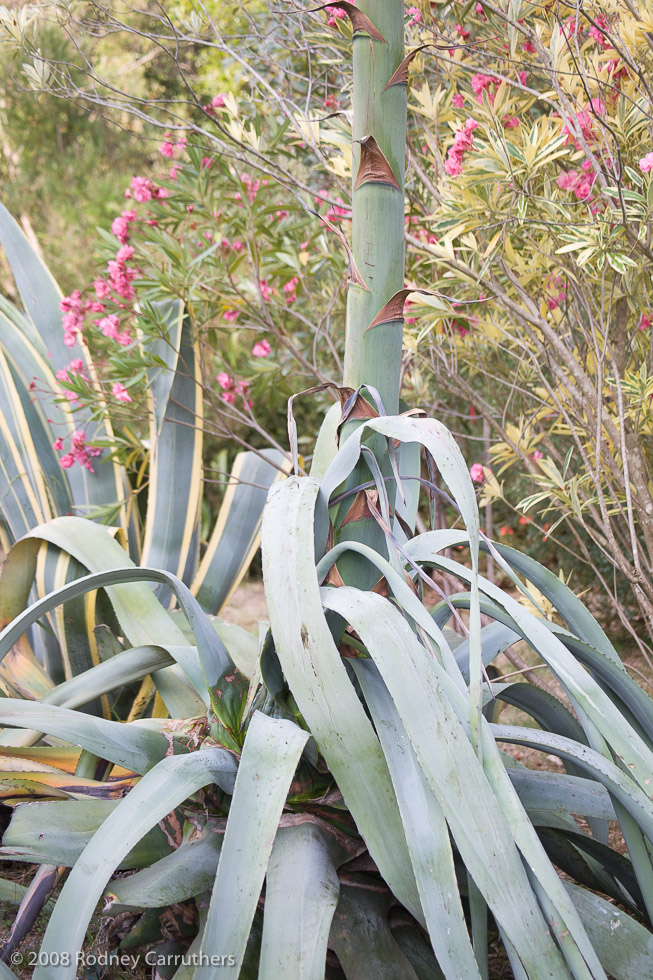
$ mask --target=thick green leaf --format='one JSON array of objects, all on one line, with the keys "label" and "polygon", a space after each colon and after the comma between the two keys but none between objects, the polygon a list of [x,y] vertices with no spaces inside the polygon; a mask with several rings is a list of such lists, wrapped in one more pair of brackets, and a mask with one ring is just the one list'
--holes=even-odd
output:
[{"label": "thick green leaf", "polygon": [[[448,698],[456,695],[456,688],[426,649],[419,643],[407,622],[388,601],[377,595],[345,587],[322,590],[323,601],[353,626],[378,666],[433,793],[444,814],[465,864],[497,920],[516,948],[526,970],[549,969],[552,976],[567,976],[567,969],[543,919],[512,835],[521,825],[509,826],[495,796],[496,789],[487,779],[467,735]],[[518,843],[532,852],[529,858],[552,890],[558,879],[540,847],[526,837]],[[568,928],[582,942],[585,936],[567,909],[557,912],[568,924]]]},{"label": "thick green leaf", "polygon": [[277,450],[239,453],[236,457],[215,526],[191,589],[206,612],[217,614],[223,609],[242,580],[260,543],[261,520],[269,486],[288,472],[289,464],[287,458]]},{"label": "thick green leaf", "polygon": [[[141,563],[172,572],[188,585],[194,576],[197,553],[197,530],[202,490],[203,403],[199,350],[192,319],[185,317],[170,393],[163,407],[161,395],[157,406],[151,405],[149,482],[143,546]],[[163,408],[163,418],[159,426],[158,413]],[[169,590],[163,590],[169,599]]]},{"label": "thick green leaf", "polygon": [[393,938],[387,923],[387,914],[392,898],[387,892],[379,893],[366,888],[343,886],[331,929],[330,942],[335,951],[348,979],[357,980],[419,980],[407,956]]},{"label": "thick green leaf", "polygon": [[600,897],[567,881],[566,886],[575,904],[579,911],[592,942],[607,973],[617,980],[653,980],[653,934],[628,915]]},{"label": "thick green leaf", "polygon": [[76,956],[82,945],[88,925],[96,905],[113,871],[145,833],[188,797],[212,781],[230,786],[236,765],[233,756],[224,750],[212,748],[182,757],[177,755],[163,759],[156,768],[149,772],[113,811],[85,848],[81,858],[72,870],[60,894],[46,931],[41,949],[44,954],[66,953],[70,955],[70,966],[37,966],[33,980],[74,980]]},{"label": "thick green leaf", "polygon": [[150,866],[128,877],[119,878],[112,882],[104,894],[105,910],[115,915],[129,908],[159,908],[189,899],[210,889],[214,881],[224,834],[224,821],[207,821],[199,830],[193,826],[177,849]]},{"label": "thick green leaf", "polygon": [[470,980],[480,975],[465,922],[455,871],[448,829],[442,810],[429,787],[393,701],[373,661],[360,659],[352,662],[369,708],[387,760],[405,828],[406,838],[432,946],[444,975],[453,978],[462,974]]},{"label": "thick green leaf", "polygon": [[[309,735],[290,721],[276,720],[257,712],[250,721],[237,774],[221,855],[200,951],[208,957],[214,952],[227,952],[233,955],[233,963],[222,967],[220,973],[231,980],[238,978],[280,817],[297,764]],[[201,961],[195,972],[195,980],[213,980],[215,969]]]},{"label": "thick green leaf", "polygon": [[[47,801],[21,804],[15,808],[10,824],[4,835],[4,847],[0,853],[8,859],[43,864],[53,864],[71,867],[75,864],[94,834],[119,805],[120,801],[96,800],[69,800],[65,801]],[[159,826],[152,828],[129,852],[119,863],[118,867],[125,869],[147,867],[170,853],[170,842]]]},{"label": "thick green leaf", "polygon": [[314,823],[307,822],[278,829],[267,870],[262,944],[258,980],[277,980],[282,976],[294,980],[323,980],[329,933],[340,890],[336,866],[339,849],[334,840]]},{"label": "thick green leaf", "polygon": [[46,733],[64,739],[74,745],[79,745],[91,753],[137,773],[145,773],[164,757],[170,746],[169,742],[161,733],[144,728],[94,717],[64,707],[10,698],[0,698],[0,725],[17,726]]},{"label": "thick green leaf", "polygon": [[423,923],[423,918],[398,806],[385,759],[376,735],[352,686],[324,616],[315,570],[313,544],[313,513],[319,486],[314,480],[292,478],[272,487],[264,514],[262,547],[264,580],[273,635],[278,655],[293,695],[340,789],[372,856],[395,895]]}]

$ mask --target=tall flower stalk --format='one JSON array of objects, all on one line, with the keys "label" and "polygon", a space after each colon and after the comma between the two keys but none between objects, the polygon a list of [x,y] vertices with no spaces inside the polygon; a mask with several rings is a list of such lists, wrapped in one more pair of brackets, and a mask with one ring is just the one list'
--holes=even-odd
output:
[{"label": "tall flower stalk", "polygon": [[353,100],[354,114],[353,133],[354,143],[352,245],[355,261],[369,291],[352,283],[348,296],[344,383],[355,388],[364,383],[378,388],[387,414],[397,413],[399,402],[402,332],[402,321],[393,321],[366,332],[375,317],[392,295],[404,286],[404,186],[407,100],[405,84],[386,86],[404,57],[404,4],[399,0],[361,0],[359,7],[383,38],[374,40],[366,32],[355,33],[353,59],[354,79]]}]

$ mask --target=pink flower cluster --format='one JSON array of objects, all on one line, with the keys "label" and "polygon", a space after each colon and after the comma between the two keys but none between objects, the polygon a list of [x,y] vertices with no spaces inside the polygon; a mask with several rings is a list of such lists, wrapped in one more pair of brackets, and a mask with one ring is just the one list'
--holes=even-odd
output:
[{"label": "pink flower cluster", "polygon": [[[338,196],[334,205],[330,205],[324,216],[326,221],[331,221],[337,218],[351,219],[352,215],[351,209],[342,198]],[[315,198],[315,204],[319,206],[323,204],[327,198],[331,196],[329,190],[323,189],[318,192]]]},{"label": "pink flower cluster", "polygon": [[253,345],[252,352],[253,357],[264,358],[269,356],[271,352],[271,344],[265,339],[258,341]]},{"label": "pink flower cluster", "polygon": [[[241,182],[245,185],[248,199],[252,204],[256,198],[260,186],[265,186],[268,182],[264,180],[254,179],[248,174],[243,174],[241,177]],[[237,201],[242,201],[242,196],[240,192],[236,192],[233,198]]]},{"label": "pink flower cluster", "polygon": [[410,6],[406,12],[406,16],[410,18],[407,23],[407,27],[411,27],[422,23],[422,15],[419,9],[414,6]]},{"label": "pink flower cluster", "polygon": [[591,163],[587,159],[582,166],[582,171],[566,171],[559,175],[556,181],[557,185],[562,189],[572,191],[578,200],[586,201],[590,198],[596,178],[596,173],[588,173],[591,169]]},{"label": "pink flower cluster", "polygon": [[137,213],[133,210],[125,210],[113,220],[111,228],[113,234],[121,244],[126,244],[130,237],[130,226],[137,218]]},{"label": "pink flower cluster", "polygon": [[469,470],[470,476],[473,482],[480,483],[484,482],[485,478],[484,472],[482,464],[477,462],[472,465]]},{"label": "pink flower cluster", "polygon": [[248,396],[250,386],[248,381],[235,381],[228,373],[223,371],[216,378],[218,384],[222,390],[220,397],[222,401],[228,404],[234,404],[237,395],[241,396],[243,400],[243,407],[247,410],[252,409],[252,403]]},{"label": "pink flower cluster", "polygon": [[132,399],[128,392],[126,387],[121,382],[114,382],[112,386],[112,395],[119,401],[126,403],[131,403]]},{"label": "pink flower cluster", "polygon": [[297,299],[297,294],[296,290],[299,280],[297,277],[293,277],[282,287],[285,294],[286,302],[288,304],[294,303]]},{"label": "pink flower cluster", "polygon": [[478,127],[478,123],[473,119],[468,117],[463,127],[456,132],[453,143],[448,152],[447,159],[444,164],[444,168],[447,174],[453,177],[461,174],[464,157],[473,147],[473,132]]},{"label": "pink flower cluster", "polygon": [[596,18],[596,25],[591,25],[589,31],[590,37],[601,47],[606,49],[614,46],[605,32],[609,30],[610,26],[604,15],[599,13]]},{"label": "pink flower cluster", "polygon": [[166,133],[164,136],[164,142],[159,147],[159,151],[165,158],[173,158],[176,150],[183,150],[187,145],[187,138],[183,135],[177,140],[173,142],[174,138],[171,133]]},{"label": "pink flower cluster", "polygon": [[225,98],[223,94],[219,93],[217,95],[213,96],[210,104],[202,106],[203,110],[209,115],[215,115],[215,110],[225,107]]},{"label": "pink flower cluster", "polygon": [[647,173],[653,170],[653,152],[650,152],[643,157],[639,161],[639,165],[640,169],[643,173]]},{"label": "pink flower cluster", "polygon": [[547,284],[547,305],[550,311],[559,307],[564,301],[566,297],[566,291],[564,288],[562,279],[558,276],[554,274],[549,277]]},{"label": "pink flower cluster", "polygon": [[[60,465],[65,469],[71,468],[76,462],[83,466],[92,473],[94,472],[93,466],[91,460],[101,455],[102,449],[95,447],[87,446],[85,433],[81,430],[77,430],[72,434],[71,441],[71,448],[69,452],[60,458]],[[58,452],[62,452],[64,448],[63,439],[59,438],[53,443],[53,448]]]},{"label": "pink flower cluster", "polygon": [[[84,364],[82,358],[75,358],[69,362],[64,369],[60,369],[56,371],[56,377],[58,381],[65,383],[71,383],[71,379],[70,374],[78,374],[84,381],[88,382],[88,378],[83,372]],[[65,390],[65,399],[72,403],[79,401],[78,395],[74,392],[69,390]]]},{"label": "pink flower cluster", "polygon": [[347,15],[345,10],[336,6],[327,6],[326,11],[329,16],[327,23],[329,27],[336,27],[336,19],[344,19]]},{"label": "pink flower cluster", "polygon": [[[595,116],[604,116],[606,109],[605,102],[601,99],[596,98],[587,103],[585,108],[577,112],[573,120],[576,129],[580,131],[585,142],[591,142],[596,138],[595,123],[596,121]],[[580,150],[581,146],[578,140],[576,133],[571,130],[569,123],[563,127],[562,133],[566,134],[566,143],[573,143],[576,149]]]},{"label": "pink flower cluster", "polygon": [[167,189],[162,187],[157,188],[150,178],[135,176],[130,183],[130,187],[126,189],[124,197],[128,198],[132,198],[139,203],[143,203],[147,201],[167,198],[169,193]]},{"label": "pink flower cluster", "polygon": [[495,77],[477,73],[472,77],[471,82],[472,90],[476,96],[477,101],[482,105],[483,97],[483,93],[487,88],[487,94],[491,106],[493,104],[496,91],[500,83]]},{"label": "pink flower cluster", "polygon": [[649,314],[643,313],[638,324],[638,329],[642,331],[650,329],[653,322],[652,318]]}]

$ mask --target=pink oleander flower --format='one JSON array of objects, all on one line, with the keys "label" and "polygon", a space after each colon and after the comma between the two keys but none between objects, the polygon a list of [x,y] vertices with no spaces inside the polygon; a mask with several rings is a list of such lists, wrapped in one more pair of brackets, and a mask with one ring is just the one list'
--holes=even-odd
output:
[{"label": "pink oleander flower", "polygon": [[269,286],[267,280],[263,280],[258,283],[260,288],[262,299],[263,297],[264,302],[269,302],[272,296],[272,290]]},{"label": "pink oleander flower", "polygon": [[233,322],[237,319],[239,315],[239,311],[234,309],[227,309],[223,314],[223,319],[229,322]]},{"label": "pink oleander flower", "polygon": [[506,525],[499,528],[499,536],[504,537],[502,536],[512,535],[515,533],[513,528]]},{"label": "pink oleander flower", "polygon": [[483,466],[481,463],[474,463],[469,470],[470,476],[473,482],[481,483],[484,482],[485,478]]},{"label": "pink oleander flower", "polygon": [[169,176],[171,180],[176,181],[181,168],[180,166],[173,166],[169,171]]},{"label": "pink oleander flower", "polygon": [[522,50],[527,53],[535,53],[536,50],[534,46],[531,41],[527,41],[522,43]]},{"label": "pink oleander flower", "polygon": [[223,391],[220,396],[222,401],[228,404],[234,403],[235,399],[235,393],[231,391]]},{"label": "pink oleander flower", "polygon": [[491,105],[494,100],[495,94],[499,84],[498,80],[491,76],[478,73],[472,77],[471,82],[472,90],[476,96],[477,101],[482,105],[483,97],[483,91],[487,89],[488,98]]},{"label": "pink oleander flower", "polygon": [[61,312],[66,313],[80,311],[82,306],[81,294],[79,290],[75,290],[73,293],[66,297],[62,298],[59,304],[59,308]]},{"label": "pink oleander flower", "polygon": [[484,21],[486,21],[487,17],[485,14],[481,3],[480,2],[476,4],[475,9],[476,14]]},{"label": "pink oleander flower", "polygon": [[120,321],[117,314],[109,314],[109,315],[95,321],[96,324],[99,328],[104,336],[115,340],[119,333]]},{"label": "pink oleander flower", "polygon": [[221,108],[225,106],[225,97],[221,92],[212,97],[211,104],[212,108]]},{"label": "pink oleander flower", "polygon": [[410,18],[407,24],[408,27],[415,26],[422,22],[422,15],[418,7],[412,6],[406,10],[406,16]]},{"label": "pink oleander flower", "polygon": [[211,168],[215,162],[213,157],[203,157],[201,163],[201,167],[203,170],[207,170]]},{"label": "pink oleander flower", "polygon": [[133,257],[135,250],[133,246],[127,245],[122,245],[118,250],[116,254],[116,261],[119,263],[123,263],[129,261]]},{"label": "pink oleander flower", "polygon": [[232,385],[233,380],[226,372],[222,372],[218,374],[216,379],[218,384],[221,388],[225,390],[229,389]]},{"label": "pink oleander flower", "polygon": [[109,298],[111,294],[111,290],[109,285],[104,279],[100,278],[93,282],[93,286],[98,299],[102,299]]},{"label": "pink oleander flower", "polygon": [[275,215],[278,220],[283,220],[287,218],[288,218],[290,213],[286,210],[280,209],[282,210],[277,210]]},{"label": "pink oleander flower", "polygon": [[119,382],[114,382],[112,386],[112,394],[117,400],[126,403],[131,403],[132,399],[124,385]]},{"label": "pink oleander flower", "polygon": [[642,331],[646,330],[650,328],[653,322],[651,317],[647,314],[642,314],[640,320],[638,324],[638,329]]},{"label": "pink oleander flower", "polygon": [[152,199],[154,195],[154,186],[151,179],[143,177],[136,176],[132,178],[130,185],[131,195],[138,202],[142,203]]},{"label": "pink oleander flower", "polygon": [[502,124],[504,129],[515,128],[519,126],[519,120],[517,116],[509,116],[507,113],[502,119]]},{"label": "pink oleander flower", "polygon": [[298,277],[292,277],[283,287],[283,291],[286,295],[286,303],[290,304],[295,302],[297,298],[296,288],[299,282]]},{"label": "pink oleander flower", "polygon": [[130,236],[130,224],[136,220],[137,216],[136,212],[132,210],[125,210],[112,221],[112,233],[123,245],[127,242]]},{"label": "pink oleander flower", "polygon": [[520,83],[524,86],[526,85],[528,77],[528,75],[526,71],[523,70],[519,72],[517,76]]},{"label": "pink oleander flower", "polygon": [[614,46],[606,33],[610,26],[608,22],[603,14],[598,14],[596,18],[596,25],[591,25],[589,32],[590,37],[601,47],[606,49]]},{"label": "pink oleander flower", "polygon": [[470,31],[464,28],[464,26],[460,24],[455,24],[454,29],[455,31],[461,39],[466,40],[470,35]]},{"label": "pink oleander flower", "polygon": [[174,158],[175,147],[173,143],[169,141],[170,134],[166,134],[167,138],[159,147],[159,151],[164,157],[169,158]]},{"label": "pink oleander flower", "polygon": [[64,444],[62,438],[58,437],[53,444],[53,449],[58,452],[64,451]]},{"label": "pink oleander flower", "polygon": [[232,244],[232,249],[236,252],[238,252],[243,249],[243,244],[240,240],[235,240]]},{"label": "pink oleander flower", "polygon": [[257,358],[266,357],[271,353],[271,345],[267,340],[263,339],[255,343],[252,349],[252,355]]},{"label": "pink oleander flower", "polygon": [[461,174],[464,157],[473,147],[473,132],[478,127],[478,123],[473,119],[468,116],[463,128],[459,129],[455,134],[453,143],[448,152],[447,160],[445,161],[444,168],[448,175],[453,177]]},{"label": "pink oleander flower", "polygon": [[344,19],[347,15],[345,10],[334,5],[325,7],[327,14],[329,14],[327,25],[334,28],[337,19]]},{"label": "pink oleander flower", "polygon": [[464,105],[464,98],[461,93],[457,93],[453,96],[452,103],[456,108],[462,108]]},{"label": "pink oleander flower", "polygon": [[652,151],[639,160],[639,164],[640,170],[644,173],[650,172],[653,168],[653,153]]},{"label": "pink oleander flower", "polygon": [[542,451],[536,449],[531,455],[531,460],[536,461],[543,458],[544,456],[543,452],[540,452]]},{"label": "pink oleander flower", "polygon": [[74,456],[70,453],[69,453],[60,458],[60,464],[62,468],[66,469],[70,468],[74,465],[75,461]]}]

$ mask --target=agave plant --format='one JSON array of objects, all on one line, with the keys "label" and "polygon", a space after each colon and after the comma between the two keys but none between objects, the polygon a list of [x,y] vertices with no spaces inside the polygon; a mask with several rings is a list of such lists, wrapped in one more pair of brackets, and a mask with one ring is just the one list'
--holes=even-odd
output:
[{"label": "agave plant", "polygon": [[[343,409],[330,412],[318,439],[310,477],[296,474],[271,488],[262,523],[263,570],[271,627],[259,640],[209,617],[175,571],[133,566],[109,528],[64,516],[33,529],[11,548],[0,581],[0,604],[8,624],[0,636],[0,656],[10,655],[28,628],[64,603],[103,589],[111,608],[106,631],[114,656],[32,700],[0,699],[9,802],[30,783],[46,783],[47,801],[17,804],[1,850],[9,858],[71,869],[51,914],[34,978],[75,978],[89,921],[100,899],[121,926],[113,931],[121,949],[157,949],[155,976],[294,978],[489,978],[491,951],[502,950],[516,978],[653,978],[653,863],[653,703],[628,674],[599,624],[562,581],[528,557],[482,537],[470,473],[452,436],[438,420],[397,414],[403,285],[403,148],[407,71],[403,56],[403,4],[393,0],[340,4],[353,23],[355,128],[354,237]],[[77,711],[89,699],[151,675],[169,716],[115,722]],[[487,676],[493,660],[514,642],[526,643],[558,684],[560,698],[528,682]],[[44,542],[62,549],[88,573],[28,605]],[[563,625],[545,619],[480,575],[479,553],[486,548],[534,608],[543,594]],[[440,493],[436,470],[457,525],[414,535],[420,491]],[[522,745],[562,760],[562,773],[525,768],[504,748]],[[462,591],[430,608],[424,598],[435,568],[459,579]],[[503,704],[520,709],[523,725],[500,725]],[[162,584],[175,598],[167,608],[146,583]]]}]

